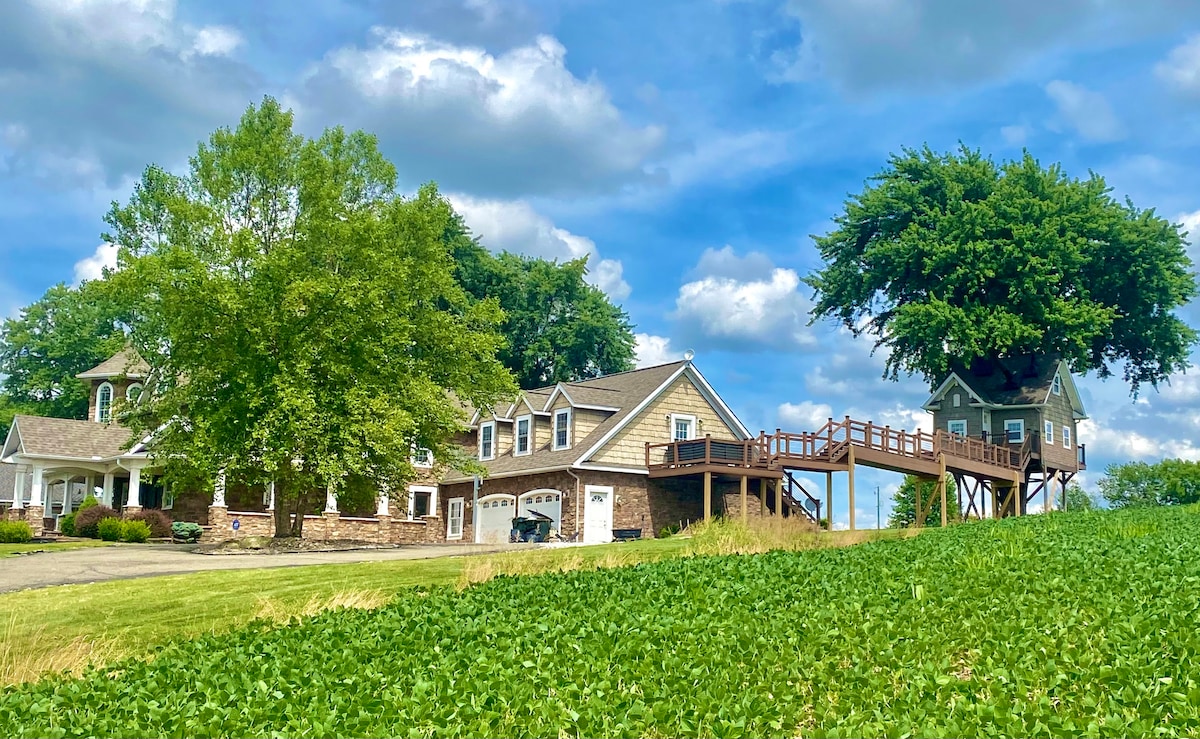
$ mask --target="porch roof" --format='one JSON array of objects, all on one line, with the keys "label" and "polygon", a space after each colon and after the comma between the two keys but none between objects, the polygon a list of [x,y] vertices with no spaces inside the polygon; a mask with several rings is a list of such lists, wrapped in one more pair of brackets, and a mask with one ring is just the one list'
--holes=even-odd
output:
[{"label": "porch roof", "polygon": [[46,457],[87,461],[114,459],[131,453],[124,448],[132,433],[127,429],[115,424],[103,424],[87,421],[23,415],[16,415],[0,457],[6,458],[14,454],[36,457]]}]

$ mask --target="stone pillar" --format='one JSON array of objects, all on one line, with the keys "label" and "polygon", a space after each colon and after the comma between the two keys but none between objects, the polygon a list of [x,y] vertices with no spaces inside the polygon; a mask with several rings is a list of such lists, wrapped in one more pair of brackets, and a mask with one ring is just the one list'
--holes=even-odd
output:
[{"label": "stone pillar", "polygon": [[44,514],[45,510],[43,494],[44,485],[43,480],[44,469],[39,465],[34,465],[32,472],[32,481],[30,501],[27,507],[26,518],[32,529],[34,536],[41,536],[44,529]]},{"label": "stone pillar", "polygon": [[123,509],[123,513],[133,513],[141,510],[140,497],[140,488],[141,466],[131,466],[130,473],[128,493],[126,503]]},{"label": "stone pillar", "polygon": [[14,489],[14,503],[12,507],[15,510],[23,509],[25,505],[24,498],[25,477],[26,473],[24,467],[18,466],[16,470]]},{"label": "stone pillar", "polygon": [[100,502],[104,505],[112,507],[114,500],[114,488],[115,486],[114,473],[110,471],[105,473],[103,479],[103,488]]}]

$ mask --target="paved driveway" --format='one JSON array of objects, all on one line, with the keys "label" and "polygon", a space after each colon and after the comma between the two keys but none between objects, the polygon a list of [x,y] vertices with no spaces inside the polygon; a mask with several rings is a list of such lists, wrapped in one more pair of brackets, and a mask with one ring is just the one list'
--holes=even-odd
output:
[{"label": "paved driveway", "polygon": [[0,559],[0,592],[68,584],[217,570],[228,570],[379,561],[420,559],[488,553],[517,547],[528,549],[529,545],[440,544],[407,546],[402,548],[332,552],[314,552],[281,554],[203,555],[191,553],[191,547],[178,545],[126,545],[45,552]]}]

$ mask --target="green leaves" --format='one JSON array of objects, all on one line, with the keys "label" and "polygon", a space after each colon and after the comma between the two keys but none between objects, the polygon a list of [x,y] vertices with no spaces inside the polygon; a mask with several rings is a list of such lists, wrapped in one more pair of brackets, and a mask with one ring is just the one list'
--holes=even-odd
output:
[{"label": "green leaves", "polygon": [[1200,581],[1200,516],[1187,507],[1038,516],[981,522],[843,549],[742,557],[696,557],[628,568],[531,577],[502,577],[461,593],[448,589],[402,593],[382,610],[330,612],[280,627],[259,623],[238,631],[170,645],[148,662],[129,661],[82,676],[15,687],[0,694],[0,735],[481,736],[1030,736],[1195,735],[1200,728],[1196,583]]},{"label": "green leaves", "polygon": [[1100,493],[1113,508],[1189,504],[1200,502],[1200,462],[1177,459],[1165,459],[1155,463],[1135,462],[1109,465],[1099,483]]},{"label": "green leaves", "polygon": [[1095,370],[1104,378],[1119,364],[1135,395],[1141,383],[1154,384],[1187,365],[1188,351],[1198,335],[1171,312],[1196,296],[1194,277],[1179,228],[1153,213],[1113,199],[1102,177],[1070,180],[1057,165],[1044,169],[1031,155],[1000,165],[965,147],[950,155],[907,149],[896,155],[864,191],[848,201],[834,231],[815,240],[825,265],[805,280],[817,293],[814,317],[835,319],[857,334],[866,333],[889,350],[886,374],[918,373],[931,380],[945,375],[948,358],[964,359],[1060,352],[1077,372]]}]

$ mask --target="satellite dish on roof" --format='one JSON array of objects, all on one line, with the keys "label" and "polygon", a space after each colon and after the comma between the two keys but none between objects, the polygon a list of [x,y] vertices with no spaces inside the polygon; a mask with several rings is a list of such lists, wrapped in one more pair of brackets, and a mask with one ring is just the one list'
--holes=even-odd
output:
[{"label": "satellite dish on roof", "polygon": [[693,350],[689,349],[684,352],[684,360],[689,362],[693,360],[695,353]]}]

